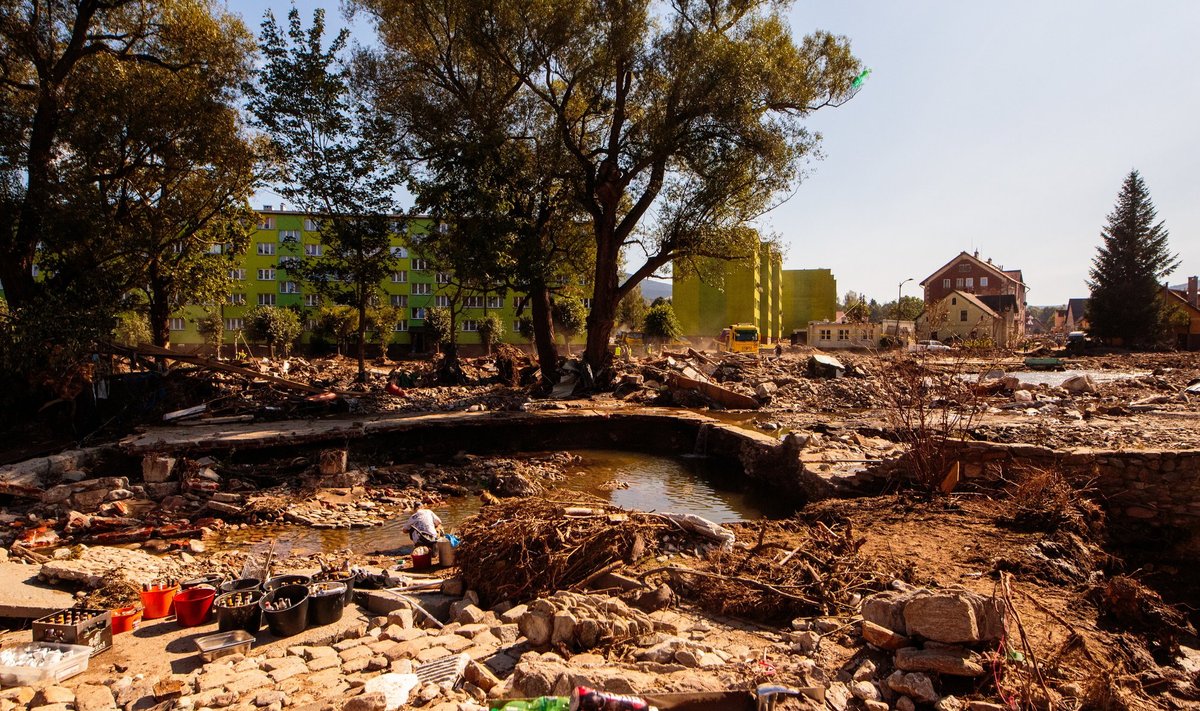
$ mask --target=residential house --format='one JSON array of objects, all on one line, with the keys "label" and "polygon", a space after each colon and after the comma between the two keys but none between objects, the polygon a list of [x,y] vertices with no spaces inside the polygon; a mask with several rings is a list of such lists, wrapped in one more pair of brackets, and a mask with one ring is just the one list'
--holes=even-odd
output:
[{"label": "residential house", "polygon": [[1028,288],[1023,279],[1022,271],[1018,269],[1005,270],[1002,266],[979,258],[979,253],[970,254],[964,251],[938,269],[921,282],[926,309],[943,302],[947,296],[955,292],[962,294],[980,296],[1011,296],[1017,330],[1016,339],[1023,335],[1025,330]]},{"label": "residential house", "polygon": [[897,333],[903,343],[913,342],[916,327],[914,321],[892,319],[878,322],[810,321],[807,330],[807,345],[826,350],[860,348],[872,349],[880,347],[884,336],[895,338]]},{"label": "residential house", "polygon": [[1175,346],[1182,350],[1195,351],[1200,350],[1200,293],[1197,276],[1189,277],[1185,290],[1166,286],[1162,287],[1162,295],[1168,307],[1176,309],[1182,315],[1177,322],[1172,318],[1172,328],[1175,338]]},{"label": "residential house", "polygon": [[1068,302],[1064,318],[1063,328],[1065,333],[1088,330],[1089,326],[1086,316],[1086,312],[1089,300],[1088,298],[1072,298]]},{"label": "residential house", "polygon": [[[1024,320],[1018,314],[1014,295],[1000,295],[993,297],[982,297],[962,291],[952,290],[940,300],[930,305],[917,317],[916,328],[920,340],[952,340],[975,341],[989,339],[997,347],[1003,348],[1012,347],[1023,332]],[[988,298],[992,305],[985,302],[983,298]]]}]

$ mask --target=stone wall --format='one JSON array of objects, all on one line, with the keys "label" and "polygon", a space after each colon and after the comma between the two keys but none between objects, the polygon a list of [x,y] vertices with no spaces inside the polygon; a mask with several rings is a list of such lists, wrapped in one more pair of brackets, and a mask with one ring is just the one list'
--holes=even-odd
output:
[{"label": "stone wall", "polygon": [[1161,527],[1184,529],[1194,533],[1200,531],[1200,450],[1105,450],[1083,449],[1062,450],[1025,444],[1005,444],[973,441],[958,443],[964,483],[996,481],[1001,478],[1012,479],[1019,470],[1031,467],[1058,468],[1076,485],[1093,490],[1106,506],[1111,517]]}]

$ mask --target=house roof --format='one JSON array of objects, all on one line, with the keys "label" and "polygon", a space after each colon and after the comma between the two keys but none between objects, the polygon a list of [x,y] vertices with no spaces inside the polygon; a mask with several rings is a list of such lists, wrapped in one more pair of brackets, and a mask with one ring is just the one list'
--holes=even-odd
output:
[{"label": "house roof", "polygon": [[1085,315],[1089,298],[1073,298],[1069,299],[1065,315],[1072,316],[1077,320],[1081,318]]},{"label": "house roof", "polygon": [[999,314],[993,309],[985,303],[976,295],[962,291],[954,290],[949,293],[942,301],[954,296],[964,299],[984,312],[985,314],[994,318],[999,318]]},{"label": "house roof", "polygon": [[1177,300],[1179,305],[1200,315],[1200,309],[1192,305],[1188,300],[1186,291],[1167,287],[1161,287],[1165,297]]},{"label": "house roof", "polygon": [[992,272],[998,277],[1024,285],[1021,276],[1021,270],[1014,270],[1004,271],[995,265],[985,261],[981,260],[973,255],[963,251],[919,283],[923,286],[937,278],[944,272],[964,257],[981,267]]}]

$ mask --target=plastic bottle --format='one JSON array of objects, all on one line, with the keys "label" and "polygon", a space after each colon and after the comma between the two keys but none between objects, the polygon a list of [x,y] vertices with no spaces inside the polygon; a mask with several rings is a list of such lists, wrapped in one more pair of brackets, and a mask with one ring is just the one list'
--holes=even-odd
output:
[{"label": "plastic bottle", "polygon": [[529,701],[511,701],[505,704],[499,711],[569,711],[570,701],[567,697],[540,697]]},{"label": "plastic bottle", "polygon": [[649,711],[654,708],[643,700],[636,697],[613,694],[593,689],[583,686],[578,686],[573,692],[570,701],[569,711]]}]

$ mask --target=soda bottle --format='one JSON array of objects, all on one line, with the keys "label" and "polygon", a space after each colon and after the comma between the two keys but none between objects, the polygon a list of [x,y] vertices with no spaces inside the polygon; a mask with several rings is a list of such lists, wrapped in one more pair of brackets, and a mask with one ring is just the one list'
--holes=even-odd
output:
[{"label": "soda bottle", "polygon": [[583,686],[579,686],[573,691],[570,701],[569,711],[653,711],[653,707],[643,700],[632,696],[624,696],[600,691]]}]

